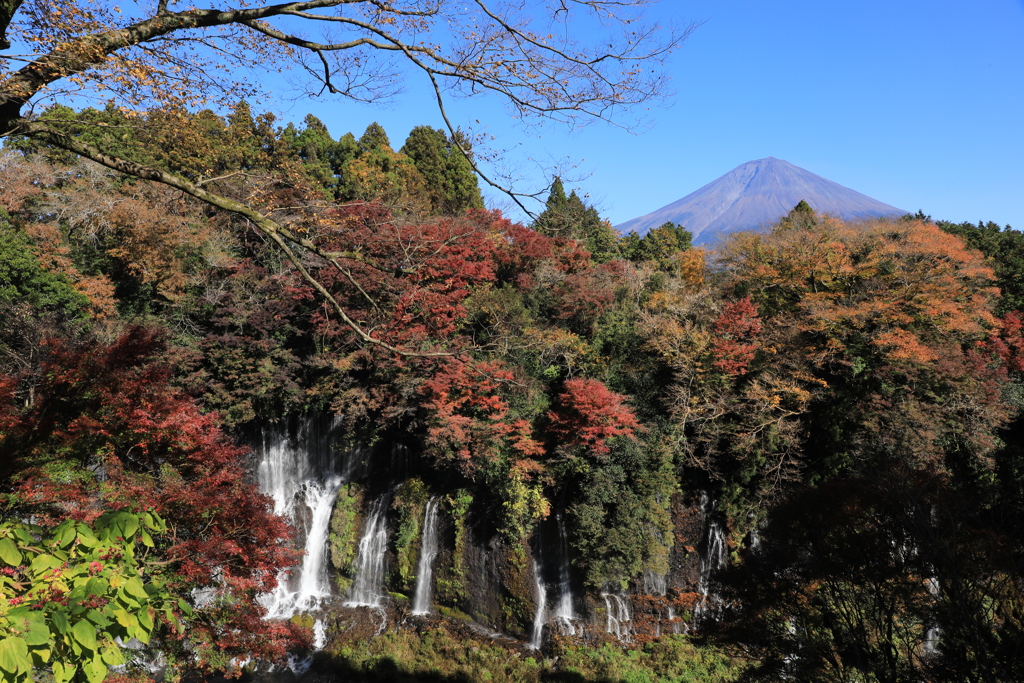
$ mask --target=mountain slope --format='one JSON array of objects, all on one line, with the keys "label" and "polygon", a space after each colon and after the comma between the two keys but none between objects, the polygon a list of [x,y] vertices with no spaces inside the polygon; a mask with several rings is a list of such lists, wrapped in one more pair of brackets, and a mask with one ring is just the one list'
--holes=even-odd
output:
[{"label": "mountain slope", "polygon": [[780,159],[770,157],[743,164],[694,192],[651,213],[614,226],[624,234],[632,230],[642,234],[668,221],[684,226],[694,234],[694,244],[707,244],[726,233],[757,228],[773,223],[786,214],[802,199],[806,201],[819,212],[848,219],[905,214],[903,210],[873,199]]}]

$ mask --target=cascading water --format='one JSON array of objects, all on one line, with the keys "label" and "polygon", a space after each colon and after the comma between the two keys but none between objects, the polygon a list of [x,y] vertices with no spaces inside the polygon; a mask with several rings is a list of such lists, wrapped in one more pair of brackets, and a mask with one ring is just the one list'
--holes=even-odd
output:
[{"label": "cascading water", "polygon": [[285,430],[264,430],[257,451],[260,457],[257,475],[261,490],[273,499],[275,513],[289,518],[293,523],[305,553],[300,567],[279,577],[278,587],[271,593],[262,596],[261,601],[267,609],[269,618],[287,618],[297,613],[315,611],[331,596],[326,564],[328,527],[332,509],[340,486],[351,477],[351,469],[357,459],[350,452],[340,456],[334,449],[336,425],[323,419],[312,418],[302,422],[293,437]]},{"label": "cascading water", "polygon": [[576,636],[576,628],[573,621],[577,618],[574,610],[569,561],[568,544],[562,515],[558,514],[556,518],[559,538],[560,560],[559,566],[558,599],[555,609],[555,617],[563,633],[570,636]]},{"label": "cascading water", "polygon": [[632,633],[632,623],[628,597],[615,593],[600,593],[606,604],[606,632],[616,636],[621,642],[628,642]]},{"label": "cascading water", "polygon": [[426,615],[430,612],[433,582],[432,577],[433,563],[438,551],[438,497],[430,497],[426,507],[417,573],[417,577],[412,608],[412,615]]},{"label": "cascading water", "polygon": [[528,645],[531,649],[539,649],[542,644],[543,634],[543,628],[546,622],[547,603],[546,594],[546,588],[541,575],[541,568],[534,559],[533,566],[535,581],[535,588],[537,596],[537,607],[534,620],[531,639]]},{"label": "cascading water", "polygon": [[644,571],[644,592],[649,595],[665,595],[667,592],[667,576],[663,574],[659,574],[651,570]]},{"label": "cascading water", "polygon": [[391,499],[390,491],[373,502],[366,520],[364,532],[359,544],[357,557],[355,561],[356,573],[345,605],[349,607],[361,606],[379,608],[383,605],[383,591],[385,556],[387,548],[387,534],[386,515]]},{"label": "cascading water", "polygon": [[[922,644],[922,649],[925,656],[932,656],[938,653],[942,631],[939,626],[933,624],[927,627]],[[925,579],[925,586],[932,599],[938,601],[941,592],[939,580],[935,577],[930,577]]]},{"label": "cascading water", "polygon": [[706,535],[704,551],[701,558],[700,574],[698,584],[698,592],[703,598],[694,606],[694,618],[697,623],[703,618],[714,615],[718,609],[720,601],[713,591],[712,575],[726,566],[726,546],[724,530],[717,519],[713,516],[715,504],[706,492],[702,491],[700,495],[700,505],[706,525]]}]

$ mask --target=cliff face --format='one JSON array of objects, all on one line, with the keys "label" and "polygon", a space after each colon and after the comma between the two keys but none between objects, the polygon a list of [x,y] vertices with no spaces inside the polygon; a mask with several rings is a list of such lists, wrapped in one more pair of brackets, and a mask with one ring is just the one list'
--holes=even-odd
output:
[{"label": "cliff face", "polygon": [[[584,587],[568,539],[573,531],[561,509],[535,525],[524,538],[512,539],[496,531],[490,504],[467,489],[438,482],[427,483],[410,472],[408,453],[397,447],[374,453],[341,446],[342,436],[322,419],[301,423],[263,438],[257,453],[263,485],[299,528],[298,544],[321,544],[316,548],[306,546],[306,560],[284,581],[278,594],[271,596],[276,616],[312,615],[322,628],[354,638],[441,615],[458,619],[482,632],[519,641],[525,647],[540,648],[551,642],[642,642],[665,633],[688,631],[700,616],[700,605],[714,599],[709,577],[724,550],[724,538],[707,497],[676,495],[671,502],[672,538],[668,540],[668,573],[658,574],[648,570],[596,589]],[[333,498],[329,515],[314,509],[328,488]]]},{"label": "cliff face", "polygon": [[902,210],[874,199],[779,159],[769,157],[745,163],[694,192],[652,212],[614,227],[624,234],[632,230],[642,235],[668,221],[686,227],[694,236],[694,244],[708,244],[731,232],[756,229],[772,224],[785,215],[801,200],[807,201],[817,212],[847,219],[853,219],[906,214]]}]

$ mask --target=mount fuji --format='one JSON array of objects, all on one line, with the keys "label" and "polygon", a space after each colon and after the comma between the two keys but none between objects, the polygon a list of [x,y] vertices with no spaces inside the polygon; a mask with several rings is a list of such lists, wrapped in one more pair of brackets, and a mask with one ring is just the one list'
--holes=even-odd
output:
[{"label": "mount fuji", "polygon": [[686,228],[694,235],[694,244],[710,244],[727,233],[761,228],[771,224],[787,214],[801,200],[807,201],[817,212],[848,219],[903,215],[907,212],[864,195],[780,159],[769,157],[745,163],[694,192],[653,212],[615,226],[623,235],[632,230],[642,234],[669,221]]}]

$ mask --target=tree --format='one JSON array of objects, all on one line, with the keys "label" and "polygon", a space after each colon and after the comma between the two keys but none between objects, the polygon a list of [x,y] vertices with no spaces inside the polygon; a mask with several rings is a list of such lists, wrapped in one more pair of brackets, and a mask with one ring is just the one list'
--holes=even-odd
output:
[{"label": "tree", "polygon": [[[437,0],[431,3],[382,3],[375,0],[309,0],[280,4],[201,9],[181,8],[176,0],[159,0],[155,7],[117,7],[111,2],[54,5],[51,0],[12,1],[0,4],[0,28],[6,28],[16,44],[31,45],[36,57],[16,70],[5,60],[0,75],[0,137],[19,135],[37,139],[132,176],[163,183],[211,205],[246,218],[288,255],[301,275],[364,342],[402,353],[365,330],[309,273],[298,252],[306,252],[339,269],[346,253],[325,251],[312,239],[272,214],[274,207],[248,203],[207,179],[187,179],[158,164],[153,165],[71,135],[65,121],[35,119],[31,111],[46,99],[86,92],[136,111],[142,103],[158,103],[161,109],[173,110],[228,97],[233,101],[256,90],[252,83],[232,83],[217,74],[285,65],[304,70],[321,91],[357,100],[382,97],[393,80],[388,67],[397,62],[422,74],[434,89],[447,123],[443,105],[448,92],[467,95],[484,90],[505,98],[518,116],[573,121],[581,117],[604,118],[632,105],[647,104],[662,93],[663,81],[657,69],[648,68],[681,42],[692,27],[662,38],[657,28],[638,21],[645,0],[603,0],[522,10],[513,5],[494,7],[477,0],[465,11]],[[595,16],[607,26],[622,29],[620,38],[606,33],[591,46],[550,37],[576,34],[570,27]],[[316,27],[333,36],[320,43],[299,33]],[[550,31],[550,21],[565,25],[564,30]]]},{"label": "tree", "polygon": [[559,177],[555,177],[543,212],[538,216],[533,225],[534,229],[542,234],[576,240],[586,248],[598,262],[604,262],[618,256],[618,235],[607,221],[602,220],[594,207],[586,205],[574,190],[567,196],[564,191],[564,185]]},{"label": "tree", "polygon": [[[48,339],[37,372],[21,372],[0,380],[0,516],[7,521],[31,517],[41,530],[28,530],[29,535],[55,534],[64,549],[64,521],[80,522],[101,535],[105,511],[136,515],[136,523],[116,535],[130,540],[143,519],[150,530],[158,530],[146,515],[159,515],[161,535],[141,538],[147,558],[172,596],[171,609],[155,623],[154,644],[172,663],[209,670],[232,671],[241,655],[272,661],[284,661],[289,649],[306,641],[296,626],[263,620],[265,611],[256,598],[275,587],[278,573],[296,562],[298,553],[288,548],[288,522],[272,513],[272,504],[245,476],[245,450],[232,444],[218,428],[213,414],[202,415],[192,400],[169,385],[170,367],[159,360],[167,351],[159,333],[134,327],[110,344],[94,339]],[[99,601],[87,617],[94,628],[112,628],[110,638],[120,635],[110,621],[126,625],[116,602]],[[49,614],[65,597],[47,592],[35,609]],[[172,632],[180,615],[178,599],[191,611],[184,632]],[[68,557],[71,573],[94,560]],[[2,559],[20,572],[20,563],[7,551]],[[142,571],[128,565],[116,571]],[[52,561],[36,558],[34,564]]]},{"label": "tree", "polygon": [[662,269],[671,269],[673,257],[679,252],[692,249],[692,233],[683,227],[667,222],[651,230],[641,238],[636,232],[632,231],[620,240],[620,250],[625,258],[635,261],[647,260],[656,262]]},{"label": "tree", "polygon": [[468,208],[483,208],[483,201],[471,163],[466,155],[471,149],[469,142],[458,130],[450,139],[444,131],[425,126],[417,126],[410,133],[401,151],[409,157],[424,179],[430,198],[432,212],[447,215],[459,213]]}]

